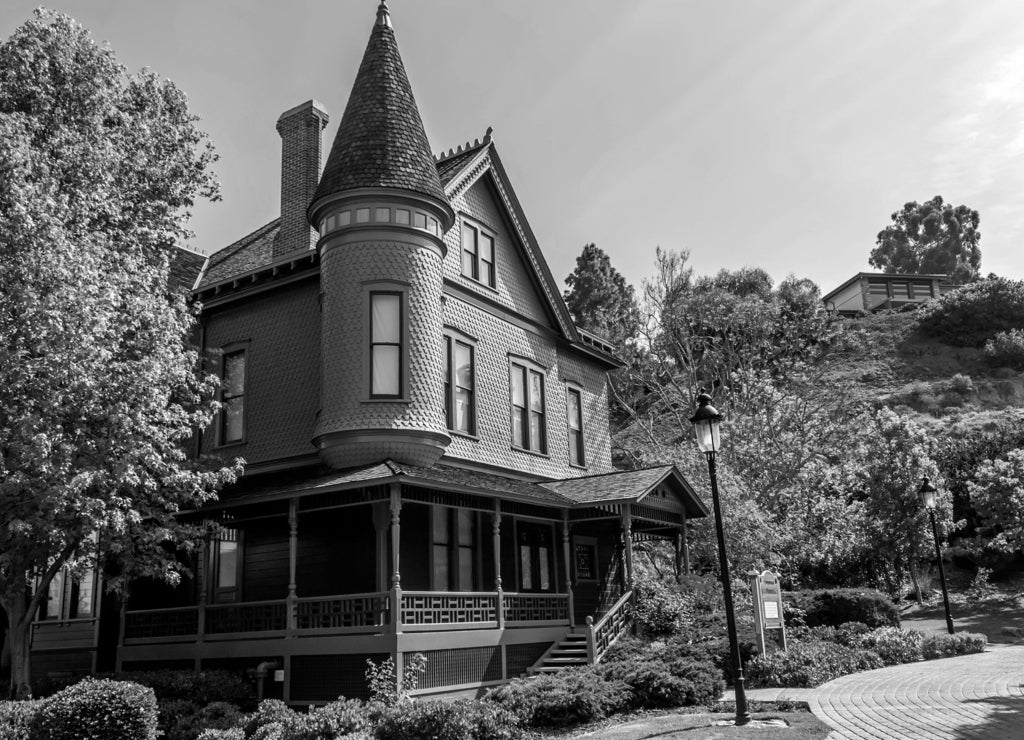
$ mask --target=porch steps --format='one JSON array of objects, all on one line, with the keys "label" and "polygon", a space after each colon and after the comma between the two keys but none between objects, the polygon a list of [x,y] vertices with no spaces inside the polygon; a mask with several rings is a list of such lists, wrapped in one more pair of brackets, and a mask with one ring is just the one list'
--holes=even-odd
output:
[{"label": "porch steps", "polygon": [[580,667],[588,665],[587,639],[585,634],[568,633],[566,637],[554,645],[550,651],[541,658],[538,665],[534,666],[530,673],[536,674],[545,673],[556,673],[567,668]]}]

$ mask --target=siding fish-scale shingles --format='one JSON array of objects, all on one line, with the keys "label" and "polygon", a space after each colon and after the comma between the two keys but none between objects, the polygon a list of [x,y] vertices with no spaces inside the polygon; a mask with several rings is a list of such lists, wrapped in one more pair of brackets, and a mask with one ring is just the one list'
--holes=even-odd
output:
[{"label": "siding fish-scale shingles", "polygon": [[[223,455],[243,457],[250,463],[312,453],[313,429],[320,399],[320,314],[318,302],[318,281],[310,279],[226,308],[210,312],[206,319],[206,346],[213,349],[238,342],[247,342],[245,402],[245,443],[221,448]],[[206,450],[210,450],[217,443],[215,425],[204,438]]]},{"label": "siding fish-scale shingles", "polygon": [[378,24],[374,26],[314,200],[342,191],[367,187],[399,188],[421,193],[447,203],[437,170],[394,35],[392,27]]}]

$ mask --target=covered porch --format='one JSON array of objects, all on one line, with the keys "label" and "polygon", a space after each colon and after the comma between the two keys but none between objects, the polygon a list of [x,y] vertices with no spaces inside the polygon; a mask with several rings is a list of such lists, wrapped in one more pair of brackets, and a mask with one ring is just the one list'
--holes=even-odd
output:
[{"label": "covered porch", "polygon": [[531,483],[452,468],[419,469],[388,463],[266,490],[250,490],[201,514],[211,523],[210,536],[195,562],[196,579],[176,589],[138,587],[122,614],[117,667],[253,667],[262,662],[273,663],[284,673],[276,688],[285,701],[325,701],[338,695],[361,696],[365,660],[392,657],[400,664],[404,653],[426,652],[429,664],[419,693],[481,688],[527,673],[571,632],[586,638],[591,663],[627,628],[632,580],[631,542],[634,537],[664,536],[685,541],[686,518],[708,512],[674,467],[552,482]]}]

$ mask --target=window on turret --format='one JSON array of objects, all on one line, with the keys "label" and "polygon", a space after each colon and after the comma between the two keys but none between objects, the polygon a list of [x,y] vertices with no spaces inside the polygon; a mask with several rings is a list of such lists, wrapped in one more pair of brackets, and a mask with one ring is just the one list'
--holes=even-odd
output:
[{"label": "window on turret", "polygon": [[446,361],[445,394],[447,426],[451,430],[471,435],[476,435],[475,382],[475,349],[473,345],[454,336],[445,335]]},{"label": "window on turret", "polygon": [[545,401],[544,392],[544,374],[538,370],[513,361],[511,365],[510,385],[511,389],[512,444],[516,447],[534,452],[547,453]]},{"label": "window on turret", "polygon": [[245,400],[246,354],[244,348],[225,352],[222,356],[222,378],[220,424],[220,444],[230,444],[244,441],[245,429]]},{"label": "window on turret", "polygon": [[370,343],[370,397],[375,398],[400,398],[402,394],[402,365],[403,359],[402,330],[403,319],[402,294],[397,292],[370,292],[371,314]]},{"label": "window on turret", "polygon": [[461,271],[463,275],[492,288],[496,287],[495,254],[495,238],[493,233],[481,226],[464,220],[462,224],[461,239]]}]

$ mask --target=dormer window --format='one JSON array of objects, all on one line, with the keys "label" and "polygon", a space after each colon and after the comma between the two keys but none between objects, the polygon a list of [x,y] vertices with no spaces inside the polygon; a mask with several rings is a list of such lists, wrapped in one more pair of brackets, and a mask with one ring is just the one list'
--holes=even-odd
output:
[{"label": "dormer window", "polygon": [[462,223],[461,238],[461,269],[462,275],[492,288],[496,287],[495,254],[495,236],[490,230],[477,223],[468,221],[464,219]]}]

